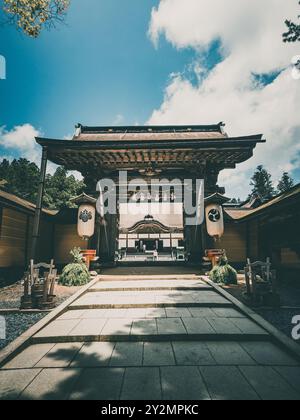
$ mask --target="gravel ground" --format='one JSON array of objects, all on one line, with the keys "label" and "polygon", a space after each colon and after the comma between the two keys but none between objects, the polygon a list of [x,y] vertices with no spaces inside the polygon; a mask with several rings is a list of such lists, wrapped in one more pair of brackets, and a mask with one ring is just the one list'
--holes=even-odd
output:
[{"label": "gravel ground", "polygon": [[[278,310],[260,309],[256,309],[256,312],[260,315],[266,320],[278,328],[282,332],[286,335],[291,338],[292,336],[292,332],[293,326],[291,322],[294,316],[300,315],[300,310],[276,309]],[[299,346],[300,344],[300,340],[298,340]]]},{"label": "gravel ground", "polygon": [[17,338],[22,334],[28,329],[48,314],[44,312],[43,313],[25,314],[9,314],[1,315],[1,317],[4,317],[6,325],[6,339],[0,339],[0,350],[2,349]]},{"label": "gravel ground", "polygon": [[[293,327],[292,322],[293,317],[300,314],[300,283],[282,282],[278,286],[278,291],[280,295],[282,304],[282,308],[260,308],[254,307],[253,309],[266,320],[290,338]],[[238,286],[224,286],[224,289],[243,302],[249,307],[249,302],[245,301],[243,294],[246,289],[244,276],[239,276],[239,282]],[[300,345],[300,339],[296,342]]]},{"label": "gravel ground", "polygon": [[[0,317],[4,317],[6,325],[6,339],[4,340],[0,338],[0,350],[4,348],[22,334],[29,328],[46,316],[48,312],[39,312],[35,313],[10,313],[6,314],[0,313]],[[23,292],[23,288],[20,282],[18,282],[13,285],[0,289],[0,309],[18,309],[20,306],[20,299]],[[59,305],[75,293],[81,288],[79,287],[66,287],[57,285],[55,291],[57,298],[57,306]]]}]

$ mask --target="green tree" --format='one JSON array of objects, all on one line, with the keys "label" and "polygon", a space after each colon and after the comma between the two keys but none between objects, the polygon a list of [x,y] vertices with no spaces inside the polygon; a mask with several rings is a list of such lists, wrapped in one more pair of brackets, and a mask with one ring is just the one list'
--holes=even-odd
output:
[{"label": "green tree", "polygon": [[8,15],[8,22],[14,25],[25,33],[25,34],[35,38],[38,37],[43,28],[50,29],[54,27],[59,23],[63,22],[65,18],[67,10],[69,6],[70,0],[3,0],[4,3],[3,8],[4,12]]},{"label": "green tree", "polygon": [[55,175],[46,175],[44,198],[44,206],[50,209],[57,209],[77,207],[71,201],[72,198],[79,195],[83,192],[85,186],[83,181],[78,181],[73,175],[69,175],[66,169],[62,167],[58,167],[54,174]]},{"label": "green tree", "polygon": [[272,180],[272,177],[262,165],[258,166],[252,178],[251,177],[251,182],[250,184],[252,188],[251,196],[252,195],[257,195],[263,200],[269,200],[273,197],[275,196],[275,191]]},{"label": "green tree", "polygon": [[281,179],[278,184],[277,188],[279,193],[283,193],[291,189],[294,185],[294,181],[287,172],[284,172]]},{"label": "green tree", "polygon": [[5,159],[0,163],[0,179],[4,180],[8,183],[5,186],[7,191],[31,202],[35,202],[37,193],[39,178],[40,171],[36,164],[30,162],[26,159],[20,158],[22,159],[14,160],[11,163]]},{"label": "green tree", "polygon": [[[39,167],[25,159],[20,159],[10,162],[4,159],[0,164],[0,180],[5,181],[5,190],[29,201],[35,203],[37,195],[40,173]],[[79,181],[72,175],[68,175],[67,170],[62,167],[58,167],[54,175],[47,174],[45,182],[44,199],[43,205],[47,208],[52,209],[58,209],[74,207],[74,204],[70,201],[72,197],[79,195],[83,190],[85,186],[83,181]]]},{"label": "green tree", "polygon": [[[283,34],[283,41],[286,42],[295,42],[300,41],[300,24],[295,23],[289,20],[286,20],[286,24],[288,29],[288,31]],[[300,5],[300,0],[299,3]],[[299,15],[298,18],[300,17]]]}]

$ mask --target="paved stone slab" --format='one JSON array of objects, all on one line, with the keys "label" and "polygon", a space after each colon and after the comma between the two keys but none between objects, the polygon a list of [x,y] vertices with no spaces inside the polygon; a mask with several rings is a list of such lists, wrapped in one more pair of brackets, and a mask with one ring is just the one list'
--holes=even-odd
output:
[{"label": "paved stone slab", "polygon": [[99,319],[110,318],[108,309],[93,309],[89,310],[83,310],[83,315],[79,317],[82,319]]},{"label": "paved stone slab", "polygon": [[249,384],[241,373],[237,367],[212,366],[214,367],[199,367],[199,368],[209,392],[213,400],[257,400],[259,399],[253,388]]},{"label": "paved stone slab", "polygon": [[181,318],[175,318],[161,319],[159,318],[155,321],[157,322],[157,326],[158,334],[161,335],[186,334],[187,334],[186,330],[182,322]]},{"label": "paved stone slab", "polygon": [[189,308],[166,308],[166,313],[168,318],[187,318],[191,317],[191,315],[188,309]]},{"label": "paved stone slab", "polygon": [[[131,309],[126,309],[126,313],[125,316],[126,318],[137,319],[146,318],[146,308],[129,308]],[[109,314],[108,312],[108,316],[109,318]]]},{"label": "paved stone slab", "polygon": [[269,366],[275,365],[278,366],[282,365],[289,366],[296,366],[300,364],[297,361],[291,357],[274,344],[267,342],[247,342],[245,343],[241,343],[242,346],[258,364]]},{"label": "paved stone slab", "polygon": [[34,336],[37,338],[50,337],[54,337],[68,335],[75,327],[75,326],[79,324],[80,320],[78,319],[74,319],[70,320],[54,321],[44,328],[38,333]]},{"label": "paved stone slab", "polygon": [[200,292],[194,292],[193,294],[193,298],[195,302],[202,303],[209,303],[213,306],[215,304],[231,304],[227,299],[215,292],[212,292],[202,291]]},{"label": "paved stone slab", "polygon": [[215,312],[210,308],[201,308],[193,307],[188,309],[192,317],[197,318],[215,318],[216,316]]},{"label": "paved stone slab", "polygon": [[265,400],[300,400],[300,394],[295,391],[275,370],[270,367],[255,366],[253,367],[248,366],[240,367],[242,372],[262,399]]},{"label": "paved stone slab", "polygon": [[156,308],[152,307],[154,308],[146,308],[145,318],[166,318],[166,309],[164,308]]},{"label": "paved stone slab", "polygon": [[106,318],[113,319],[121,319],[128,318],[127,314],[128,310],[129,309],[110,309],[106,311]]},{"label": "paved stone slab", "polygon": [[33,381],[23,392],[20,397],[21,399],[32,400],[64,400],[68,399],[69,394],[80,375],[81,371],[78,369],[59,369],[55,368],[53,369],[43,369],[41,372]]},{"label": "paved stone slab", "polygon": [[5,370],[6,369],[30,368],[35,366],[54,346],[54,344],[36,344],[38,345],[33,345],[27,348],[13,359],[4,366]]},{"label": "paved stone slab", "polygon": [[149,343],[149,342],[144,344],[144,349],[143,366],[170,366],[175,365],[175,361],[172,346],[170,342],[161,342]]},{"label": "paved stone slab", "polygon": [[192,291],[194,292],[186,291],[141,291],[137,292],[99,292],[89,293],[80,298],[70,306],[74,308],[83,309],[83,307],[97,307],[101,306],[108,307],[121,307],[142,305],[146,305],[179,304],[188,306],[190,304],[196,304],[227,305],[232,306],[232,304],[226,299],[214,291]]},{"label": "paved stone slab", "polygon": [[92,290],[109,290],[114,289],[125,290],[131,289],[140,290],[162,288],[210,288],[206,283],[200,280],[185,280],[180,279],[176,280],[158,280],[120,281],[101,281],[93,286]]},{"label": "paved stone slab", "polygon": [[188,334],[215,334],[215,331],[206,319],[198,318],[185,318],[182,320],[184,324]]},{"label": "paved stone slab", "polygon": [[59,368],[68,367],[71,363],[73,359],[82,347],[84,345],[81,343],[63,343],[59,344],[56,344],[34,367],[48,368],[52,368],[54,367]]},{"label": "paved stone slab", "polygon": [[94,342],[92,343],[85,343],[79,352],[74,359],[71,365],[73,367],[93,367],[108,366],[110,362],[113,352],[115,345],[114,343],[106,342]]},{"label": "paved stone slab", "polygon": [[226,318],[208,318],[207,320],[217,334],[232,335],[239,335],[242,333],[240,329],[235,326],[231,321],[230,319]]},{"label": "paved stone slab", "polygon": [[208,348],[218,365],[231,365],[235,366],[242,365],[256,365],[256,363],[242,347],[239,343],[235,342],[223,342],[207,342]]},{"label": "paved stone slab", "polygon": [[239,330],[240,330],[245,334],[247,334],[268,335],[268,333],[260,327],[254,322],[249,319],[235,318],[231,318],[231,322],[235,324]]},{"label": "paved stone slab", "polygon": [[118,366],[122,367],[124,366],[128,367],[137,366],[142,366],[143,352],[144,342],[121,342],[116,344],[110,361],[110,366]]},{"label": "paved stone slab", "polygon": [[56,319],[60,321],[65,320],[69,320],[82,318],[82,317],[85,312],[85,310],[67,310],[65,313],[58,318]]},{"label": "paved stone slab", "polygon": [[82,319],[76,326],[76,327],[71,330],[68,335],[71,336],[95,336],[100,335],[100,334],[104,327],[107,321],[106,319]]},{"label": "paved stone slab", "polygon": [[24,389],[31,383],[36,376],[40,373],[41,369],[27,369],[25,370],[21,369],[16,370],[0,370],[0,400],[16,400]]},{"label": "paved stone slab", "polygon": [[95,400],[99,401],[110,400],[119,400],[124,373],[124,369],[120,368],[95,368],[93,369],[85,369],[74,387],[70,396],[70,400]]},{"label": "paved stone slab", "polygon": [[132,324],[131,335],[131,336],[138,335],[136,336],[151,335],[157,335],[157,329],[156,320],[154,319],[142,319],[138,320],[133,320]]},{"label": "paved stone slab", "polygon": [[116,335],[129,336],[131,330],[132,320],[126,319],[108,319],[104,327],[101,332],[102,337],[103,336],[111,336]]},{"label": "paved stone slab", "polygon": [[181,366],[174,367],[161,367],[161,373],[162,389],[163,399],[168,400],[210,400],[209,394],[201,376],[198,371],[195,367]]},{"label": "paved stone slab", "polygon": [[[240,312],[235,309],[231,308],[212,308],[212,312],[217,316],[223,318],[246,318],[246,316]],[[213,318],[216,316],[212,316]]]},{"label": "paved stone slab", "polygon": [[121,400],[161,400],[162,396],[160,380],[159,368],[153,367],[145,367],[141,368],[126,368],[123,386],[121,393]]},{"label": "paved stone slab", "polygon": [[278,373],[298,392],[300,395],[300,367],[285,367],[281,366],[275,368]]},{"label": "paved stone slab", "polygon": [[204,366],[207,365],[217,365],[211,354],[208,348],[206,343],[202,342],[186,342],[182,341],[178,342],[176,341],[172,343],[173,347],[176,361],[177,365],[189,365],[187,366],[200,365]]}]

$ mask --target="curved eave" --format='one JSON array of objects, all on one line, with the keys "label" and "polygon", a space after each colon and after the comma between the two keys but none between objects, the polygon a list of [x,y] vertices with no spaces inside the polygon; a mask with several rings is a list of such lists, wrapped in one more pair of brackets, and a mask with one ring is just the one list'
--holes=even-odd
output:
[{"label": "curved eave", "polygon": [[219,147],[224,148],[236,147],[240,146],[245,147],[254,147],[259,143],[265,143],[266,141],[262,134],[249,136],[209,139],[183,140],[182,139],[176,140],[157,140],[144,142],[136,141],[111,140],[107,141],[87,141],[50,139],[46,138],[36,137],[36,142],[43,147],[47,147],[50,149],[54,148],[59,150],[63,149],[74,150],[89,150],[93,149],[98,150],[114,149],[153,148],[160,149],[176,145],[176,148],[194,148],[198,149]]}]

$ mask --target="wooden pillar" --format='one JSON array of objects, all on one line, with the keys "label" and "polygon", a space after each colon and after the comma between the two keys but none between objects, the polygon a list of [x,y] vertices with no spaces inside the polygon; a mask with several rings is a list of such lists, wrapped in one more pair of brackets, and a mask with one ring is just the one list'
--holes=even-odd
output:
[{"label": "wooden pillar", "polygon": [[47,148],[43,146],[41,164],[40,176],[36,206],[33,225],[32,242],[31,248],[30,259],[36,260],[37,255],[37,247],[40,230],[41,217],[42,213],[42,207],[44,188],[45,180],[47,165]]},{"label": "wooden pillar", "polygon": [[[203,225],[187,225],[187,219],[192,216],[186,214],[184,210],[184,235],[186,251],[188,259],[188,262],[195,264],[202,264],[202,259],[204,255],[204,232]],[[197,199],[197,192],[193,188],[193,202],[195,206],[198,200]]]},{"label": "wooden pillar", "polygon": [[119,230],[118,215],[108,214],[105,217],[105,225],[101,225],[100,232],[100,244],[99,251],[100,263],[104,263],[115,264],[115,254],[117,250],[117,238]]}]

